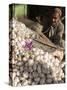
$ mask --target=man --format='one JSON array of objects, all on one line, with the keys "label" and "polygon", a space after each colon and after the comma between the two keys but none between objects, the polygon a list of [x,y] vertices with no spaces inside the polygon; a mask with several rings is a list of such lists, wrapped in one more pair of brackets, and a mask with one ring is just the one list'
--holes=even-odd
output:
[{"label": "man", "polygon": [[61,47],[64,47],[64,40],[62,38],[64,31],[64,26],[62,22],[61,21],[62,12],[59,8],[55,8],[53,13],[52,16],[51,21],[52,19],[52,24],[50,28],[48,29],[47,33],[44,33],[48,35],[48,37],[52,42]]}]

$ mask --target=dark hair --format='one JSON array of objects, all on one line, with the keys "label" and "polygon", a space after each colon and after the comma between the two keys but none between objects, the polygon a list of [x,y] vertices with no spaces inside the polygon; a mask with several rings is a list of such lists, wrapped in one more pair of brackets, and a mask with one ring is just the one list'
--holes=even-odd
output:
[{"label": "dark hair", "polygon": [[54,13],[59,13],[60,18],[62,16],[62,12],[60,8],[55,8],[54,11]]}]

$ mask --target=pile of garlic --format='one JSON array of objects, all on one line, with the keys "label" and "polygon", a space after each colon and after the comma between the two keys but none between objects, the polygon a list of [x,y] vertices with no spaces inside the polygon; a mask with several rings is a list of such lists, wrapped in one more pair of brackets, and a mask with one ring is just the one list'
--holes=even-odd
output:
[{"label": "pile of garlic", "polygon": [[10,47],[10,51],[9,49],[10,53],[10,61],[11,67],[9,69],[10,72],[9,73],[10,85],[15,86],[31,85],[45,84],[60,83],[64,83],[64,78],[65,76],[63,71],[64,63],[60,61],[57,57],[55,57],[51,54],[39,48],[34,46],[33,44],[33,40],[36,36],[36,35],[32,30],[28,28],[22,23],[17,21],[18,20],[12,19],[14,20],[10,21],[10,27],[9,36],[10,42],[9,40]]}]

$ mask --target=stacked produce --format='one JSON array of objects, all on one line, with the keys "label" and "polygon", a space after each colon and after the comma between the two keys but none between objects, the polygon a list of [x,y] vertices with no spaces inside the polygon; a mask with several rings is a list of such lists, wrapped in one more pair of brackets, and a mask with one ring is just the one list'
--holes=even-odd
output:
[{"label": "stacked produce", "polygon": [[65,77],[63,69],[64,65],[64,61],[63,63],[60,59],[59,61],[60,58],[54,57],[54,54],[47,52],[46,52],[40,48],[34,46],[33,42],[34,40],[37,36],[37,34],[30,29],[25,26],[26,25],[22,23],[17,21],[18,20],[12,19],[14,20],[10,21],[9,40],[10,38],[9,42],[10,48],[9,52],[10,50],[9,64],[10,62],[9,75],[10,85],[15,86],[31,85],[38,85],[45,84],[60,83],[64,83],[64,75]]}]

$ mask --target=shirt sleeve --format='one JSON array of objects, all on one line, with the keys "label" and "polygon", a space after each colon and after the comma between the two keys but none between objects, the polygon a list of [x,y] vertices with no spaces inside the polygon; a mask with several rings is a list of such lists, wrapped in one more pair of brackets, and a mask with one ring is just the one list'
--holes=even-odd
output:
[{"label": "shirt sleeve", "polygon": [[64,25],[61,23],[60,23],[57,29],[56,35],[61,38],[62,38],[64,31]]},{"label": "shirt sleeve", "polygon": [[56,38],[55,38],[58,45],[62,46],[61,43],[63,39],[62,38],[64,31],[64,26],[61,22],[61,25],[60,23],[57,29],[56,36]]}]

